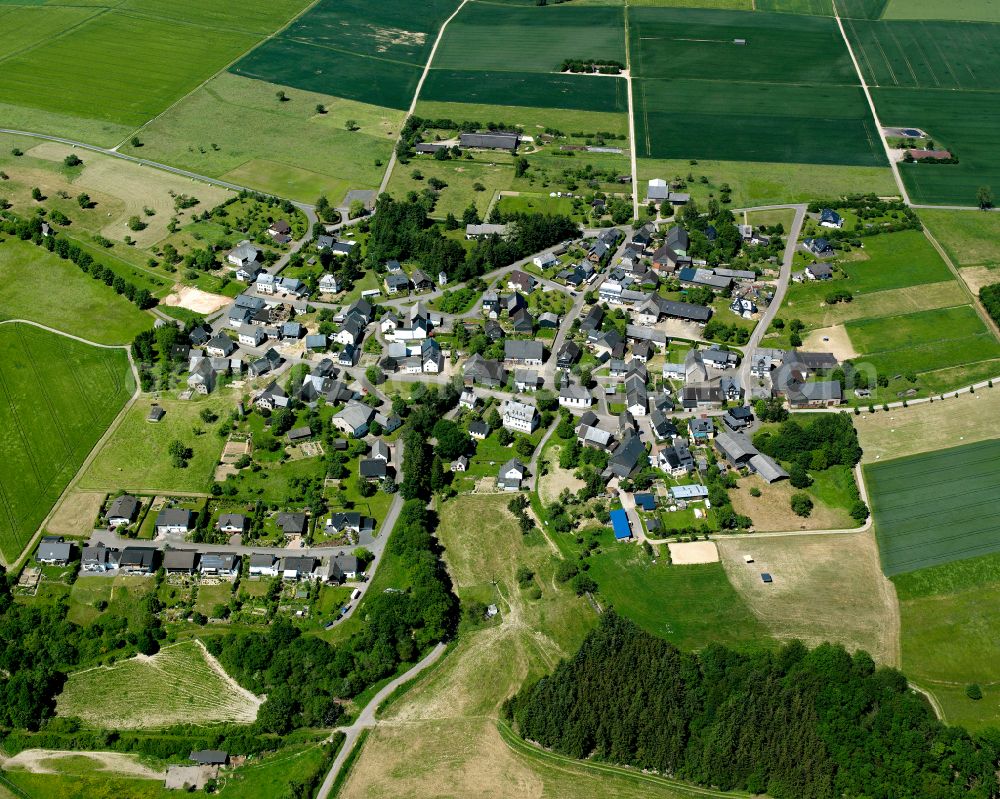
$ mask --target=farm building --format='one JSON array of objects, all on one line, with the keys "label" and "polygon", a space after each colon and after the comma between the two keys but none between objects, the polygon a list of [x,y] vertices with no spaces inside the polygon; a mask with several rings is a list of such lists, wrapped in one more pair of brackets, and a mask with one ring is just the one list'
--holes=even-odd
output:
[{"label": "farm building", "polygon": [[623,509],[617,509],[610,512],[610,517],[615,538],[618,541],[628,540],[632,538],[632,532],[626,511]]}]

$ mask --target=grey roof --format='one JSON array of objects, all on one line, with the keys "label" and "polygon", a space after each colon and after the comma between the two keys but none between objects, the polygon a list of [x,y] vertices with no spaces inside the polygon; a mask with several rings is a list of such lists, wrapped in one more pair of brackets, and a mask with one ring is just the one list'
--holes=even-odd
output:
[{"label": "grey roof", "polygon": [[56,541],[47,541],[43,540],[40,544],[35,557],[40,561],[60,561],[64,562],[69,560],[71,556],[72,547],[71,543]]},{"label": "grey roof", "polygon": [[638,467],[640,460],[646,456],[645,446],[636,434],[626,435],[609,460],[609,470],[618,476],[627,477]]},{"label": "grey roof", "polygon": [[214,552],[201,554],[201,570],[230,571],[235,569],[240,558],[239,554],[227,552]]},{"label": "grey roof", "polygon": [[269,553],[252,553],[250,561],[250,566],[254,568],[272,568],[277,557]]},{"label": "grey roof", "polygon": [[139,500],[134,496],[127,494],[123,494],[115,499],[112,503],[107,513],[107,518],[127,518],[131,520],[135,518],[136,513],[140,505]]},{"label": "grey roof", "polygon": [[659,303],[661,313],[673,317],[699,322],[708,321],[711,315],[711,309],[707,307],[689,303],[667,300],[660,300]]},{"label": "grey roof", "polygon": [[227,752],[220,750],[201,750],[197,751],[192,751],[189,756],[189,759],[203,765],[223,765],[228,761],[228,756]]},{"label": "grey roof", "polygon": [[749,463],[750,468],[769,483],[789,477],[788,473],[772,458],[762,453],[758,453],[750,458]]},{"label": "grey roof", "polygon": [[220,514],[217,524],[219,529],[227,527],[235,527],[245,531],[248,521],[248,517],[243,514],[235,513]]},{"label": "grey roof", "polygon": [[744,435],[736,435],[721,431],[716,437],[714,443],[717,449],[728,459],[734,462],[746,462],[759,452]]},{"label": "grey roof", "polygon": [[278,514],[275,521],[276,525],[286,533],[300,533],[304,531],[306,526],[306,514],[295,512],[283,512]]},{"label": "grey roof", "polygon": [[796,400],[815,401],[842,400],[842,389],[841,384],[837,381],[819,381],[805,383],[798,385],[793,392],[789,393],[796,395],[790,398]]},{"label": "grey roof", "polygon": [[387,473],[387,466],[384,460],[376,458],[364,459],[359,462],[359,472],[361,477],[370,478],[378,478],[385,477]]},{"label": "grey roof", "polygon": [[302,573],[311,573],[315,567],[315,558],[306,556],[291,556],[282,559],[281,568],[286,571],[296,571]]},{"label": "grey roof", "polygon": [[156,526],[185,526],[189,528],[193,523],[194,514],[191,510],[180,508],[165,508],[158,513],[156,520]]},{"label": "grey roof", "polygon": [[528,340],[513,340],[509,339],[504,341],[504,349],[505,359],[512,360],[536,360],[541,361],[544,354],[544,349],[543,345],[540,341]]},{"label": "grey roof", "polygon": [[515,150],[519,142],[520,134],[516,133],[496,132],[489,133],[460,133],[459,142],[460,146],[474,148]]},{"label": "grey roof", "polygon": [[193,550],[179,550],[167,549],[164,553],[162,566],[167,570],[177,569],[184,570],[193,570],[197,557],[197,552]]},{"label": "grey roof", "polygon": [[122,550],[119,562],[120,567],[134,567],[151,568],[155,561],[156,554],[157,550],[152,547],[128,546]]}]

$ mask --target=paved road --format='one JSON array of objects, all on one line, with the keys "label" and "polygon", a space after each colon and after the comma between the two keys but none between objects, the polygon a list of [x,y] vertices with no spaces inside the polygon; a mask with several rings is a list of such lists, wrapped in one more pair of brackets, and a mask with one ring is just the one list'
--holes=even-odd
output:
[{"label": "paved road", "polygon": [[438,661],[447,649],[446,644],[440,642],[427,656],[405,673],[392,681],[376,694],[360,713],[356,721],[351,725],[337,730],[345,734],[345,740],[340,750],[316,795],[316,799],[327,799],[339,772],[353,749],[362,730],[374,728],[378,723],[375,714],[380,704],[387,698],[401,685],[412,679]]},{"label": "paved road", "polygon": [[747,397],[751,383],[751,367],[754,354],[771,323],[779,311],[790,281],[792,263],[798,244],[798,240],[805,218],[807,206],[802,204],[790,206],[775,206],[771,208],[794,208],[795,216],[790,229],[787,233],[786,245],[774,296],[768,307],[763,312],[744,350],[745,354],[739,370],[740,383]]}]

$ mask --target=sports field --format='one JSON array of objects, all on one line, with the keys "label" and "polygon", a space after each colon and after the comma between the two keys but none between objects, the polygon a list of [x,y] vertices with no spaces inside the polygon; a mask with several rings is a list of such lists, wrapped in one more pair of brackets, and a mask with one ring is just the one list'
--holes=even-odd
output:
[{"label": "sports field", "polygon": [[122,729],[150,728],[182,723],[192,724],[222,722],[250,723],[255,720],[261,700],[235,683],[197,641],[189,641],[166,647],[152,657],[139,656],[108,667],[100,666],[71,674],[63,691],[57,699],[57,714],[65,716],[75,716],[95,726]]},{"label": "sports field", "polygon": [[441,24],[455,9],[458,0],[432,0],[417,4],[403,0],[387,0],[374,4],[361,0],[322,0],[279,35],[267,41],[232,67],[233,73],[285,86],[396,109],[408,109],[421,72]]},{"label": "sports field", "polygon": [[[376,160],[387,164],[404,115],[399,111],[305,90],[286,89],[287,102],[276,101],[278,86],[226,72],[216,77],[141,130],[141,148],[126,144],[121,151],[310,203],[323,193],[337,203],[349,189],[378,187],[384,167],[376,166]],[[356,122],[356,130],[347,130],[347,120]],[[317,105],[323,105],[324,113],[317,112]]]},{"label": "sports field", "polygon": [[[921,687],[933,693],[943,709],[947,722],[975,730],[1000,723],[1000,659],[990,656],[1000,635],[1000,617],[995,610],[1000,599],[1000,555],[988,555],[927,568],[894,577],[901,612],[902,667],[907,676]],[[972,701],[965,694],[965,685],[979,683],[983,693],[982,700]]]},{"label": "sports field", "polygon": [[877,166],[885,164],[884,152],[838,28],[832,19],[812,15],[760,12],[752,14],[731,11],[642,7],[628,9],[638,156],[643,158],[710,159],[735,161]]},{"label": "sports field", "polygon": [[15,559],[81,465],[81,463],[136,388],[124,351],[93,347],[25,324],[0,324],[0,352],[5,353],[0,366],[0,428],[6,433],[0,440],[0,553],[7,562]]},{"label": "sports field", "polygon": [[865,471],[882,559],[883,571],[890,576],[926,567],[1000,551],[1000,525],[993,511],[997,502],[1000,483],[1000,441],[991,440],[866,466]]}]

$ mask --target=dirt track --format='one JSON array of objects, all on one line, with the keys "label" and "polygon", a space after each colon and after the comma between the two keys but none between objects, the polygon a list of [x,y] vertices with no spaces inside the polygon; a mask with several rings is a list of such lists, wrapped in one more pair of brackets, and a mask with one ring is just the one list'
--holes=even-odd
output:
[{"label": "dirt track", "polygon": [[102,751],[90,752],[38,749],[26,749],[2,763],[4,769],[19,769],[38,774],[74,773],[70,761],[65,770],[57,767],[58,761],[65,759],[71,761],[85,758],[91,762],[90,768],[143,779],[160,780],[164,778],[164,772],[154,770],[142,764],[136,755]]}]

